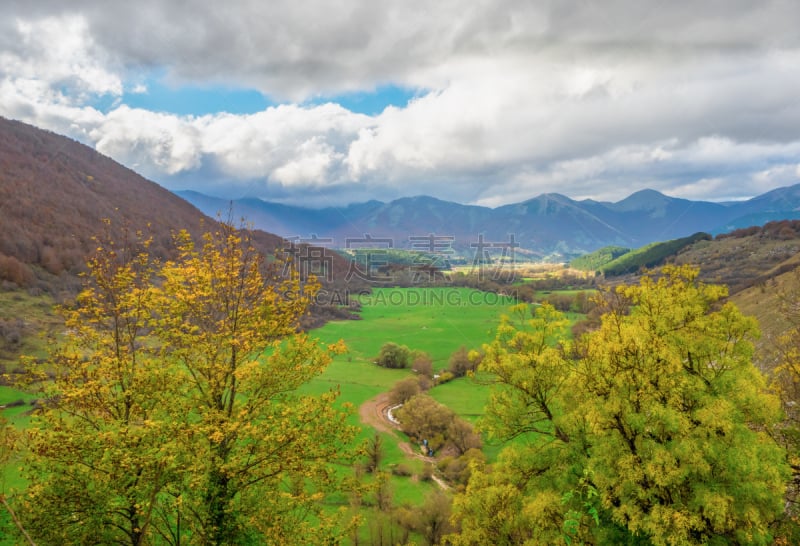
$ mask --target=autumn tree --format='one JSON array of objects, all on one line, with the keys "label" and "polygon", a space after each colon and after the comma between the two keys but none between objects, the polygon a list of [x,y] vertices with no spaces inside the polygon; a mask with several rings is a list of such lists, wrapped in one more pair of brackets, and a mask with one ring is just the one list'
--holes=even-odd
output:
[{"label": "autumn tree", "polygon": [[54,381],[44,383],[45,408],[28,432],[30,456],[26,470],[30,483],[20,514],[37,540],[46,543],[111,543],[144,544],[152,531],[154,508],[177,463],[172,439],[176,430],[163,413],[164,393],[174,381],[157,360],[153,346],[145,341],[150,315],[154,266],[147,252],[148,242],[128,233],[120,244],[109,242],[88,264],[92,282],[78,297],[77,307],[62,309],[69,334],[62,346],[55,348],[48,364],[56,373]]},{"label": "autumn tree", "polygon": [[[713,541],[766,544],[771,540],[769,526],[780,513],[787,472],[783,451],[766,433],[779,417],[777,400],[766,392],[764,379],[751,363],[756,324],[731,305],[720,301],[726,294],[725,288],[701,283],[694,268],[669,266],[656,276],[646,276],[636,286],[621,286],[607,293],[600,329],[584,337],[573,352],[558,331],[566,326],[558,312],[545,305],[526,318],[524,308],[516,308],[518,321],[504,320],[495,341],[487,349],[483,367],[498,380],[484,427],[494,438],[518,440],[504,449],[496,465],[473,474],[465,494],[456,499],[455,512],[462,522],[463,533],[454,539],[455,544],[482,544],[494,532],[499,538],[494,543],[557,542],[568,538],[591,543],[628,543],[638,537],[654,544],[703,544]],[[593,491],[593,496],[572,493],[584,490]]]},{"label": "autumn tree", "polygon": [[[232,543],[249,528],[277,542],[297,541],[305,515],[317,505],[322,489],[332,480],[330,465],[353,432],[344,422],[344,414],[334,409],[335,391],[316,397],[296,395],[296,388],[323,372],[331,357],[306,335],[297,333],[298,322],[316,286],[302,286],[297,276],[282,280],[265,276],[262,259],[236,229],[224,228],[208,236],[199,250],[185,233],[177,239],[179,258],[160,269],[164,281],[157,295],[154,333],[162,342],[162,358],[175,364],[175,373],[188,393],[172,405],[175,419],[183,419],[187,433],[181,439],[184,449],[195,455],[184,476],[183,509],[194,532],[210,544]],[[326,529],[323,525],[306,529],[305,540]]]},{"label": "autumn tree", "polygon": [[787,449],[787,459],[792,472],[792,479],[787,490],[787,517],[783,526],[783,533],[794,535],[794,541],[800,540],[800,529],[798,525],[800,518],[800,270],[796,270],[793,274],[785,276],[778,290],[778,313],[783,320],[784,330],[769,341],[767,355],[774,364],[771,374],[772,386],[781,399],[784,418],[773,430],[773,436]]},{"label": "autumn tree", "polygon": [[335,522],[321,512],[319,501],[334,479],[329,463],[345,452],[353,432],[334,405],[336,391],[319,396],[300,396],[295,390],[325,368],[332,347],[326,350],[296,329],[314,284],[302,285],[296,276],[281,278],[250,245],[244,233],[224,224],[205,237],[199,249],[185,232],[176,236],[177,258],[162,264],[151,261],[145,246],[121,253],[112,243],[99,246],[96,259],[89,263],[91,283],[79,298],[77,308],[67,311],[68,341],[48,362],[59,372],[48,388],[48,407],[30,431],[29,494],[21,511],[44,543],[169,543],[232,544],[250,542],[283,544],[331,539]]}]

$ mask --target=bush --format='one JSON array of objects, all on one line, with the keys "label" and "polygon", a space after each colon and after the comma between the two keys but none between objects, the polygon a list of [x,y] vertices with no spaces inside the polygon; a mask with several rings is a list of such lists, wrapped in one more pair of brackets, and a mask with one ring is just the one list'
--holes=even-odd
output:
[{"label": "bush", "polygon": [[387,368],[399,369],[408,367],[410,358],[410,353],[409,348],[392,342],[388,342],[383,345],[377,358],[376,363],[380,366]]},{"label": "bush", "polygon": [[403,463],[399,463],[392,468],[392,474],[396,476],[404,477],[408,477],[413,474],[411,468],[407,464]]},{"label": "bush", "polygon": [[448,382],[454,379],[454,375],[450,372],[448,371],[444,371],[439,374],[438,378],[436,378],[436,383],[439,384],[443,384]]},{"label": "bush", "polygon": [[403,404],[410,399],[420,393],[420,386],[417,377],[409,377],[395,383],[395,384],[389,394],[389,401],[392,405]]},{"label": "bush", "polygon": [[468,372],[474,372],[477,368],[477,359],[475,360],[471,359],[468,351],[465,346],[462,346],[454,352],[449,359],[448,370],[456,378],[465,376]]},{"label": "bush", "polygon": [[433,377],[433,371],[432,360],[429,354],[422,352],[416,352],[413,359],[412,368],[416,373],[422,376]]},{"label": "bush", "polygon": [[471,449],[459,457],[444,457],[438,464],[438,468],[446,481],[460,490],[464,488],[468,482],[471,474],[470,462],[476,462],[480,466],[485,463],[486,459],[485,455],[478,449]]},{"label": "bush", "polygon": [[425,462],[423,465],[422,471],[419,477],[420,481],[426,482],[432,480],[434,472],[434,468],[433,464],[429,462]]},{"label": "bush", "polygon": [[425,375],[417,375],[417,380],[419,387],[422,392],[428,391],[433,385],[433,382],[431,378]]}]

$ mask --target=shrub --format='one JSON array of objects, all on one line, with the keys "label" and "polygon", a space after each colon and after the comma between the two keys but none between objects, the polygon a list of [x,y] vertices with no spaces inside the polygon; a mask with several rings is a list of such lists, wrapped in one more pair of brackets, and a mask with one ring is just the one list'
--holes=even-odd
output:
[{"label": "shrub", "polygon": [[434,467],[432,463],[428,462],[424,462],[422,470],[419,479],[424,482],[432,480],[434,471]]},{"label": "shrub", "polygon": [[447,482],[459,489],[463,489],[468,482],[471,474],[470,462],[476,462],[479,466],[485,463],[486,459],[485,455],[478,449],[471,449],[459,457],[445,457],[438,463],[438,468]]},{"label": "shrub", "polygon": [[438,378],[436,378],[436,383],[439,384],[443,384],[448,382],[454,379],[454,375],[450,372],[448,371],[444,371],[439,374]]},{"label": "shrub", "polygon": [[448,370],[456,378],[465,376],[469,372],[474,372],[477,368],[477,359],[475,360],[471,359],[468,351],[465,346],[462,346],[454,352],[449,359]]},{"label": "shrub", "polygon": [[387,342],[382,346],[376,361],[377,365],[387,368],[392,368],[396,369],[409,367],[410,353],[408,347],[391,342]]},{"label": "shrub", "polygon": [[403,404],[410,399],[420,393],[420,386],[417,377],[409,377],[395,383],[395,384],[389,394],[389,402],[394,405],[399,404]]},{"label": "shrub", "polygon": [[392,468],[392,474],[396,476],[404,477],[408,477],[413,474],[411,468],[407,464],[403,463],[399,463]]},{"label": "shrub", "polygon": [[433,382],[431,378],[425,375],[418,375],[417,380],[419,387],[422,392],[428,391],[433,385]]},{"label": "shrub", "polygon": [[415,352],[415,353],[412,365],[412,369],[418,374],[422,376],[433,377],[433,371],[432,360],[429,354],[422,352]]}]

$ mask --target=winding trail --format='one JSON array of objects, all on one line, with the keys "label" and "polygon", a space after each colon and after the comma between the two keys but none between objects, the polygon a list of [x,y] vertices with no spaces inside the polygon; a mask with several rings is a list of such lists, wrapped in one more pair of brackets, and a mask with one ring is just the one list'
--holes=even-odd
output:
[{"label": "winding trail", "polygon": [[[433,457],[428,457],[423,455],[408,442],[401,440],[397,433],[398,427],[391,422],[388,417],[388,410],[393,405],[388,402],[388,393],[382,393],[377,396],[363,403],[359,409],[359,415],[362,423],[372,427],[381,432],[387,433],[397,440],[398,446],[409,458],[413,458],[427,462],[435,465],[436,461]],[[433,473],[432,478],[442,490],[450,490],[449,485]]]}]

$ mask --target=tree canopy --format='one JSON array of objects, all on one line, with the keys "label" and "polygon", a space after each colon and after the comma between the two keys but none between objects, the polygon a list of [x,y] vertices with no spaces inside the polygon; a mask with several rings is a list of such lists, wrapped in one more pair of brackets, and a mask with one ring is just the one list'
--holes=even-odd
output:
[{"label": "tree canopy", "polygon": [[788,472],[784,452],[767,433],[781,416],[777,399],[766,391],[764,379],[751,362],[757,328],[754,320],[743,316],[731,303],[723,303],[725,288],[699,282],[694,268],[666,266],[658,275],[645,276],[638,285],[617,287],[604,293],[601,327],[574,343],[566,340],[564,318],[549,306],[515,308],[516,318],[505,318],[481,365],[497,381],[482,426],[493,439],[512,440],[493,467],[474,470],[466,492],[456,498],[454,510],[463,532],[452,540],[457,544],[530,544],[559,542],[684,544],[727,543],[770,543],[770,525],[782,511],[782,499]]},{"label": "tree canopy", "polygon": [[353,429],[345,423],[345,413],[335,405],[336,391],[317,396],[301,396],[296,389],[324,370],[336,346],[325,348],[296,329],[316,284],[301,284],[297,275],[279,276],[238,230],[226,225],[207,235],[198,247],[185,231],[176,236],[177,258],[160,264],[148,254],[148,242],[133,236],[120,243],[103,241],[89,265],[89,281],[75,308],[64,310],[70,334],[45,365],[56,372],[55,380],[46,384],[46,409],[34,422],[29,433],[30,456],[25,469],[30,485],[20,513],[34,538],[44,543],[123,544],[287,544],[331,539],[339,523],[319,502],[336,481],[330,462],[346,459]]}]

